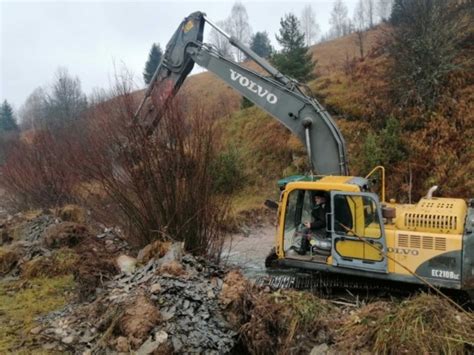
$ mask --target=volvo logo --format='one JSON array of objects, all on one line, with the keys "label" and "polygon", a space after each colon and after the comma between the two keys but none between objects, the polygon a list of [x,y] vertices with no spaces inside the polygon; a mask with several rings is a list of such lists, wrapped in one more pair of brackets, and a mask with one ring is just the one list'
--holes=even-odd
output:
[{"label": "volvo logo", "polygon": [[388,247],[387,250],[388,253],[393,253],[405,255],[410,255],[415,256],[419,255],[419,251],[414,249],[398,248],[396,248]]},{"label": "volvo logo", "polygon": [[246,77],[240,73],[230,68],[230,76],[232,81],[236,81],[242,86],[246,88],[260,97],[265,98],[268,103],[273,104],[277,103],[278,99],[277,96],[267,90],[250,79]]}]

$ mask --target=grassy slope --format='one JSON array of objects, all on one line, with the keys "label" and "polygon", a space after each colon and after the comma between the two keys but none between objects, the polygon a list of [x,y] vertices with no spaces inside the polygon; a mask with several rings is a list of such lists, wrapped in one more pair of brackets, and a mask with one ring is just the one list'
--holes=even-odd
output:
[{"label": "grassy slope", "polygon": [[[0,282],[0,353],[4,354],[10,352],[24,354],[31,353],[33,347],[37,353],[42,353],[40,345],[35,339],[34,335],[30,333],[31,329],[39,326],[35,319],[37,317],[58,309],[67,304],[71,298],[71,292],[74,286],[72,275],[49,278],[35,278],[27,281],[9,282],[2,280]],[[27,346],[29,350],[24,350]]]}]

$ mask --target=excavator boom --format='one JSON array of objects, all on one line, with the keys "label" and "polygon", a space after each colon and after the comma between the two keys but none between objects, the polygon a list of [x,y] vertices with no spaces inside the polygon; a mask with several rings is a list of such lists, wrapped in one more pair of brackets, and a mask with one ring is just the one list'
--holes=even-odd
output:
[{"label": "excavator boom", "polygon": [[[314,99],[306,95],[299,87],[298,82],[282,74],[265,60],[234,38],[229,36],[206,18],[202,12],[195,12],[184,19],[168,44],[161,64],[156,71],[137,114],[137,117],[145,101],[154,90],[158,95],[161,106],[165,107],[166,102],[174,96],[195,63],[209,70],[241,94],[274,117],[284,125],[303,142],[307,149],[313,172],[320,175],[348,175],[345,144],[343,137],[327,111]],[[215,48],[202,42],[204,26],[206,21],[228,39],[230,43],[244,52],[248,57],[256,62],[269,76],[264,76],[222,56]],[[151,125],[150,132],[156,127],[160,114]]]}]

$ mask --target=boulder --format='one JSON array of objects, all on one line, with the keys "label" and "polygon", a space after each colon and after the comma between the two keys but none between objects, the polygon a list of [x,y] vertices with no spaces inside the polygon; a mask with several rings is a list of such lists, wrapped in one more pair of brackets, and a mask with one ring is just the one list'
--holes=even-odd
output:
[{"label": "boulder", "polygon": [[313,347],[313,348],[310,353],[310,355],[325,355],[328,353],[329,349],[328,345],[324,343]]},{"label": "boulder", "polygon": [[126,255],[120,255],[116,260],[117,265],[120,270],[120,272],[127,274],[129,274],[133,273],[136,269],[137,261],[138,260],[134,258]]},{"label": "boulder", "polygon": [[168,338],[168,334],[167,333],[163,331],[158,331],[154,336],[150,336],[140,347],[137,351],[137,355],[145,355],[154,354],[160,347],[160,346],[166,342]]}]

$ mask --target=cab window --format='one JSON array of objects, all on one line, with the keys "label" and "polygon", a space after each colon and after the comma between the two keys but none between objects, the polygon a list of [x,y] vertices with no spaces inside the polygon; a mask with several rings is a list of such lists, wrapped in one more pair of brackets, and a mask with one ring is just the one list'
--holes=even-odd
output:
[{"label": "cab window", "polygon": [[335,214],[334,227],[335,233],[342,235],[356,235],[361,237],[380,238],[381,236],[381,227],[377,210],[377,203],[369,196],[346,195],[342,193],[334,196],[334,216]]}]

